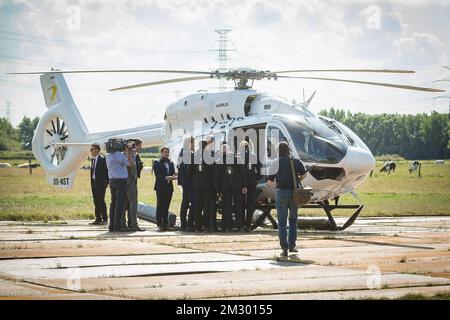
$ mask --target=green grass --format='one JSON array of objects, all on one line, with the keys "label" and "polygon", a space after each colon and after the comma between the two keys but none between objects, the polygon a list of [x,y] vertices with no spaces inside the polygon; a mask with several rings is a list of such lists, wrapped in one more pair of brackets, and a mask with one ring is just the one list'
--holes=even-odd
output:
[{"label": "green grass", "polygon": [[397,300],[450,300],[450,292],[446,292],[444,293],[440,293],[433,295],[429,296],[421,294],[408,294],[401,297],[397,298]]},{"label": "green grass", "polygon": [[[422,161],[422,177],[418,178],[415,174],[409,174],[408,170],[409,166],[409,161],[398,161],[396,171],[389,175],[378,172],[384,163],[378,160],[372,176],[368,178],[360,185],[355,189],[364,206],[361,216],[400,216],[423,215],[450,215],[450,161],[447,160],[445,165],[437,165],[432,161]],[[340,204],[351,204],[358,202],[350,195],[345,195],[340,200]],[[332,215],[349,215],[351,210],[335,210]],[[302,215],[311,216],[316,215],[315,211],[305,209],[300,211]]]},{"label": "green grass", "polygon": [[0,151],[0,157],[1,161],[0,162],[10,162],[10,160],[23,160],[21,161],[31,159],[34,163],[35,161],[35,160],[34,156],[31,151]]},{"label": "green grass", "polygon": [[418,294],[407,294],[394,299],[391,299],[387,297],[376,298],[372,298],[368,297],[367,298],[363,298],[363,300],[450,300],[450,292],[443,292],[445,293],[440,293],[432,295]]},{"label": "green grass", "polygon": [[[444,165],[436,165],[431,161],[422,161],[422,179],[408,172],[408,161],[399,161],[396,172],[389,175],[378,172],[383,162],[377,162],[377,167],[374,171],[372,178],[367,178],[356,190],[365,206],[360,216],[394,216],[417,215],[450,215],[450,160]],[[45,174],[41,168],[33,169],[33,175],[30,175],[28,169],[8,168],[0,170],[0,220],[27,221],[53,221],[69,219],[94,219],[93,205],[88,170],[80,170],[76,178],[74,187],[70,190],[58,190],[48,185]],[[150,172],[144,171],[139,182],[139,200],[156,206],[156,197],[153,189],[154,177]],[[179,212],[181,197],[181,190],[176,186],[170,210],[175,213]],[[300,209],[300,215],[307,216],[324,216],[323,211]],[[344,195],[339,203],[356,203],[355,199],[349,195]],[[351,210],[334,210],[333,215],[349,215]],[[19,163],[24,161],[17,159],[0,159],[0,162]],[[145,166],[150,166],[152,162],[151,158],[143,159]],[[110,198],[108,190],[105,201],[109,204]]]}]

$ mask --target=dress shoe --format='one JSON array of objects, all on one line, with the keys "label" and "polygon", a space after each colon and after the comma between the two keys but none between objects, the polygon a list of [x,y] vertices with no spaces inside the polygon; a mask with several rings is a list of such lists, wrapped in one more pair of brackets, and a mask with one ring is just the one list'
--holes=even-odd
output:
[{"label": "dress shoe", "polygon": [[88,224],[93,225],[98,225],[102,224],[102,222],[98,220],[96,220]]},{"label": "dress shoe", "polygon": [[135,226],[137,227],[129,228],[130,231],[137,232],[141,232],[145,231],[145,229],[141,228],[139,226]]},{"label": "dress shoe", "polygon": [[162,226],[159,226],[157,230],[159,232],[165,232],[166,230],[166,228]]},{"label": "dress shoe", "polygon": [[166,231],[177,231],[177,229],[173,227],[166,227]]},{"label": "dress shoe", "polygon": [[102,225],[107,225],[108,223],[108,221],[103,221],[99,224]]},{"label": "dress shoe", "polygon": [[296,253],[298,252],[298,249],[295,247],[291,247],[289,250],[289,252]]},{"label": "dress shoe", "polygon": [[283,249],[281,253],[280,254],[281,257],[288,257],[288,250],[287,249]]}]

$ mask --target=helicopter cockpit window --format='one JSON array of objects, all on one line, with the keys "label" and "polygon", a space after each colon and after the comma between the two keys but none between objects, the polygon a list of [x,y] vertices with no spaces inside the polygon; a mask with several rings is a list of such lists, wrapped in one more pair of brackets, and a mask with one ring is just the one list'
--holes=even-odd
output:
[{"label": "helicopter cockpit window", "polygon": [[291,136],[292,140],[299,155],[302,160],[306,161],[322,163],[337,163],[342,160],[346,153],[346,145],[341,135],[325,126],[320,120],[318,123],[308,123],[298,120],[290,120],[284,119],[282,121]]}]

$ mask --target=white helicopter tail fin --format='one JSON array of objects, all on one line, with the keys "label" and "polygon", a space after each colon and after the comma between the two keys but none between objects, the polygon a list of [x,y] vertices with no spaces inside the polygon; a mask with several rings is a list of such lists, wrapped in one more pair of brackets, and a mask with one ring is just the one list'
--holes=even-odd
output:
[{"label": "white helicopter tail fin", "polygon": [[[46,106],[49,110],[41,117],[35,132],[32,143],[32,150],[35,157],[46,172],[50,183],[56,187],[63,188],[67,188],[72,186],[75,175],[86,159],[89,153],[89,144],[86,140],[86,135],[88,131],[85,123],[74,102],[62,73],[44,73],[40,78],[42,88]],[[69,145],[56,145],[58,144],[69,143]]]}]

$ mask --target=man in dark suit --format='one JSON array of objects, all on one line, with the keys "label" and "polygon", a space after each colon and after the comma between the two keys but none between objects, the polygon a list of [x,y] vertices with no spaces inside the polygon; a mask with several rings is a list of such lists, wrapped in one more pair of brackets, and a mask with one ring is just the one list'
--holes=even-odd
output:
[{"label": "man in dark suit", "polygon": [[161,155],[160,159],[153,162],[153,171],[155,175],[155,181],[154,190],[156,191],[157,201],[156,213],[157,225],[160,231],[174,231],[176,230],[168,225],[168,219],[169,209],[173,193],[173,180],[177,179],[174,164],[169,158],[170,152],[168,147],[165,146],[161,148]]},{"label": "man in dark suit", "polygon": [[183,193],[182,194],[182,200],[180,208],[180,220],[181,224],[180,231],[194,231],[194,220],[195,206],[193,184],[193,172],[192,174],[194,163],[194,138],[190,136],[184,139],[184,143],[178,158],[178,185],[182,186]]},{"label": "man in dark suit", "polygon": [[232,217],[233,205],[234,203],[237,231],[241,232],[244,230],[245,220],[244,213],[242,209],[242,198],[247,192],[247,178],[244,165],[240,158],[240,156],[230,152],[228,145],[224,144],[222,147],[222,158],[216,163],[215,178],[216,191],[222,200],[222,232],[228,232],[232,230]]},{"label": "man in dark suit", "polygon": [[95,208],[95,221],[90,224],[94,225],[107,224],[107,210],[105,200],[105,193],[109,182],[108,175],[108,171],[105,158],[99,154],[100,150],[100,146],[97,144],[93,144],[90,149],[91,155],[91,166],[90,173],[91,187]]},{"label": "man in dark suit", "polygon": [[195,204],[195,232],[200,232],[204,231],[205,222],[210,221],[210,217],[211,199],[210,194],[213,189],[212,182],[213,184],[214,170],[214,159],[207,147],[208,143],[205,139],[199,142],[199,148],[195,154],[194,158],[195,162],[193,173],[193,184]]},{"label": "man in dark suit", "polygon": [[260,179],[261,167],[257,160],[257,155],[252,151],[248,142],[243,140],[240,144],[240,157],[244,164],[247,178],[247,193],[243,197],[243,209],[245,217],[245,226],[244,228],[246,232],[251,231],[251,226],[253,214],[255,210],[257,189],[256,187],[259,179]]}]

